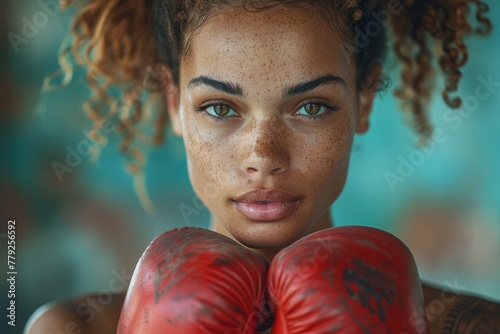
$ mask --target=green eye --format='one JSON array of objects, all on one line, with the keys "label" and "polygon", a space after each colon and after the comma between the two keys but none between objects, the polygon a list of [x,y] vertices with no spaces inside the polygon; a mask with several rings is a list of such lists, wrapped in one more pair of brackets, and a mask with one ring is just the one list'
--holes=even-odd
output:
[{"label": "green eye", "polygon": [[210,115],[216,117],[224,117],[237,115],[235,111],[230,107],[228,105],[220,104],[216,104],[205,107],[205,111]]},{"label": "green eye", "polygon": [[314,116],[322,114],[326,112],[329,108],[319,103],[309,102],[310,103],[305,103],[297,112],[297,114],[307,116]]}]

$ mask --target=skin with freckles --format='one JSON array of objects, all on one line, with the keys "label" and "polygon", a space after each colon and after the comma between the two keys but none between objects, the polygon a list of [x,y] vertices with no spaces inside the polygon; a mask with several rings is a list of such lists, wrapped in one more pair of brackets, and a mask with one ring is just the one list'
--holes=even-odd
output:
[{"label": "skin with freckles", "polygon": [[[172,74],[165,66],[163,76],[170,120],[175,133],[184,139],[190,179],[196,193],[212,213],[212,229],[227,236],[256,251],[270,261],[278,251],[309,233],[333,226],[331,207],[341,192],[346,180],[353,135],[367,131],[374,91],[357,88],[355,63],[342,50],[340,36],[324,18],[309,8],[276,8],[251,13],[240,8],[217,8],[201,26],[189,34],[189,48],[182,58],[178,85],[173,85]],[[423,290],[430,333],[500,333],[500,305],[465,295],[459,291],[438,289],[423,285]],[[80,305],[93,296],[84,296],[48,307],[27,326],[26,333],[33,334],[64,332],[68,323],[75,322],[85,333],[115,333],[124,293],[114,295],[112,304],[97,315],[96,320],[89,324],[83,323],[77,312]],[[238,210],[234,202],[237,197],[253,189],[282,189],[299,198],[292,215],[273,221],[261,222],[249,219]]]},{"label": "skin with freckles", "polygon": [[[227,9],[214,16],[193,34],[188,52],[182,60],[179,86],[168,98],[170,114],[175,133],[184,138],[190,179],[195,191],[212,213],[214,230],[230,237],[270,259],[276,252],[309,233],[332,226],[330,207],[342,190],[346,180],[350,154],[354,133],[366,131],[373,95],[373,91],[359,91],[356,86],[356,68],[339,47],[341,38],[321,16],[305,9],[286,9],[278,8],[250,14],[242,9]],[[284,219],[262,222],[251,220],[238,211],[234,203],[236,197],[253,189],[279,189],[287,191],[300,198],[295,211]]]}]

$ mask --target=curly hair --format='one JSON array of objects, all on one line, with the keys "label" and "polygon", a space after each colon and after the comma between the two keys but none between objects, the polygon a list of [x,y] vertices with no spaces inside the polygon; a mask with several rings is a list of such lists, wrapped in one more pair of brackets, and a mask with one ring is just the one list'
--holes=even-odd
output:
[{"label": "curly hair", "polygon": [[[221,7],[242,6],[250,11],[264,10],[278,5],[293,6],[310,6],[326,17],[343,39],[344,49],[356,65],[358,89],[382,89],[388,85],[385,77],[375,83],[372,69],[383,62],[390,45],[401,66],[401,84],[394,91],[416,132],[424,140],[431,138],[432,130],[427,110],[431,95],[435,87],[436,71],[441,71],[446,82],[441,95],[448,106],[459,109],[462,100],[456,94],[461,76],[461,69],[469,58],[464,39],[467,35],[485,35],[490,33],[492,25],[486,14],[489,10],[488,4],[479,0],[314,0],[89,0],[83,3],[79,1],[62,0],[64,9],[72,4],[79,8],[72,25],[73,44],[60,55],[60,63],[66,74],[72,71],[68,56],[78,65],[84,66],[92,95],[84,107],[94,125],[89,135],[103,146],[106,140],[98,131],[106,120],[119,118],[115,129],[122,134],[121,151],[131,159],[126,168],[133,174],[139,174],[144,164],[144,156],[134,143],[136,138],[153,145],[163,143],[168,121],[168,114],[164,103],[156,108],[147,108],[148,102],[161,96],[165,84],[177,84],[180,59],[189,51],[190,35]],[[163,83],[158,74],[158,64],[165,64],[173,73],[172,83]],[[154,132],[148,135],[139,125],[152,119]],[[438,66],[434,65],[433,52],[437,55]],[[114,97],[113,91],[118,88],[119,98]]]}]

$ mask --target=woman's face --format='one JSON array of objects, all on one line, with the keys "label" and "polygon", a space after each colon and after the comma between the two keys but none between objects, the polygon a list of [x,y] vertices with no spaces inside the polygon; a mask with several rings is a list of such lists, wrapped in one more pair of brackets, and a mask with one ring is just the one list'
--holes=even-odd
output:
[{"label": "woman's face", "polygon": [[366,132],[373,93],[359,93],[356,88],[356,67],[344,54],[340,37],[321,16],[305,9],[276,8],[259,12],[248,12],[242,9],[226,9],[209,18],[205,24],[192,34],[189,52],[181,61],[179,89],[169,95],[170,114],[175,132],[184,138],[190,179],[195,191],[212,213],[214,229],[236,240],[246,246],[264,252],[281,249],[309,233],[331,226],[329,207],[340,193],[345,183],[354,132]]}]

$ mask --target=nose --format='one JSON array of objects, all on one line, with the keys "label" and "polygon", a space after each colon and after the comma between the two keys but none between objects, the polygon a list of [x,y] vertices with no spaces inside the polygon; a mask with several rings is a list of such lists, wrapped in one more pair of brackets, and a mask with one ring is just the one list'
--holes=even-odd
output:
[{"label": "nose", "polygon": [[276,119],[268,120],[254,121],[247,131],[242,149],[243,159],[241,165],[243,172],[253,177],[262,177],[282,173],[289,169],[290,160],[289,149],[290,142],[288,139],[289,135],[287,132],[286,127],[281,120]]}]

